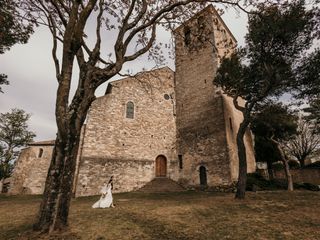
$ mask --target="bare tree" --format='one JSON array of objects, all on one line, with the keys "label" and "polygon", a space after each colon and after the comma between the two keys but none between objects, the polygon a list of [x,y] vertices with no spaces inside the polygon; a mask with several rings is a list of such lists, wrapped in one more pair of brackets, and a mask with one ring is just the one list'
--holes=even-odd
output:
[{"label": "bare tree", "polygon": [[[45,232],[49,232],[66,227],[72,193],[72,183],[74,178],[77,152],[81,130],[89,108],[91,104],[95,99],[95,90],[102,84],[109,80],[121,71],[125,63],[136,60],[140,56],[148,52],[149,56],[159,61],[163,59],[161,48],[155,44],[157,26],[163,26],[167,28],[173,28],[178,21],[187,18],[189,13],[193,13],[208,2],[228,4],[240,7],[239,0],[217,0],[213,1],[197,0],[160,0],[156,1],[146,0],[121,0],[117,1],[109,0],[87,0],[83,1],[75,0],[71,1],[61,0],[29,0],[22,1],[21,10],[30,13],[26,16],[41,24],[48,26],[53,37],[52,55],[56,71],[56,78],[58,82],[58,87],[56,101],[56,121],[58,130],[50,166],[48,172],[43,199],[40,208],[39,217],[34,229]],[[72,78],[76,62],[79,68],[78,83],[74,95],[70,94]],[[112,48],[102,49],[103,37],[111,42]],[[88,25],[96,27],[93,35],[87,35]],[[102,63],[105,67],[100,67],[98,63]]]},{"label": "bare tree", "polygon": [[318,150],[320,149],[320,137],[319,133],[316,132],[312,125],[308,122],[302,119],[300,119],[298,123],[298,129],[297,133],[294,138],[290,140],[285,144],[285,148],[288,153],[295,158],[300,162],[300,166],[303,167],[305,166],[305,160]]}]

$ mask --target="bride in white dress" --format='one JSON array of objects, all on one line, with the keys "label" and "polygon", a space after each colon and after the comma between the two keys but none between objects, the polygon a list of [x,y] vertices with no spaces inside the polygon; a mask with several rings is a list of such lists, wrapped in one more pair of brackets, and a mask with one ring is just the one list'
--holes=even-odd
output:
[{"label": "bride in white dress", "polygon": [[113,182],[112,184],[113,177],[111,177],[108,183],[104,185],[100,192],[102,194],[100,198],[97,202],[92,205],[92,208],[105,208],[114,207],[113,203],[112,190]]}]

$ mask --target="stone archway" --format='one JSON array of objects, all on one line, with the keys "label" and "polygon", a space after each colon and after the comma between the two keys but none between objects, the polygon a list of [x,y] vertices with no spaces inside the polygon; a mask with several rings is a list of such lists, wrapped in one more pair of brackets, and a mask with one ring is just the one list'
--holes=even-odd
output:
[{"label": "stone archway", "polygon": [[156,177],[166,177],[167,173],[167,160],[165,156],[161,155],[159,155],[156,159],[156,169],[155,167],[156,171]]},{"label": "stone archway", "polygon": [[201,165],[199,169],[200,185],[205,186],[207,185],[207,171],[206,167],[202,166]]}]

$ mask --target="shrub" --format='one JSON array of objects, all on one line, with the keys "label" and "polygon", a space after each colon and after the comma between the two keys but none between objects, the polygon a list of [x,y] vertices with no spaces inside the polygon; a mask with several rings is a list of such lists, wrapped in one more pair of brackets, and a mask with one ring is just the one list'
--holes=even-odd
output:
[{"label": "shrub", "polygon": [[298,161],[294,160],[289,160],[288,162],[290,169],[299,169],[300,167],[300,163]]},{"label": "shrub", "polygon": [[281,162],[276,162],[272,164],[272,168],[275,170],[283,170],[284,168],[283,163]]}]

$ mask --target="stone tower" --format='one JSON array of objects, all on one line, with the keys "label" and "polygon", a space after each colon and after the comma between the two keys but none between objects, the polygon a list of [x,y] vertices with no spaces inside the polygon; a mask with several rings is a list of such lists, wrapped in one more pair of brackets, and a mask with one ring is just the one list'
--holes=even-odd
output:
[{"label": "stone tower", "polygon": [[[176,105],[177,146],[180,168],[180,181],[188,185],[207,185],[211,186],[224,185],[228,185],[237,179],[238,170],[235,138],[237,129],[242,116],[233,107],[231,100],[212,84],[221,58],[230,54],[236,46],[236,40],[224,23],[217,12],[212,6],[208,6],[181,26],[175,30],[176,50],[176,64],[175,83]],[[248,151],[253,164],[249,164],[249,171],[254,171],[254,158],[252,154],[252,142],[249,143]],[[247,137],[251,137],[250,132]]]}]

